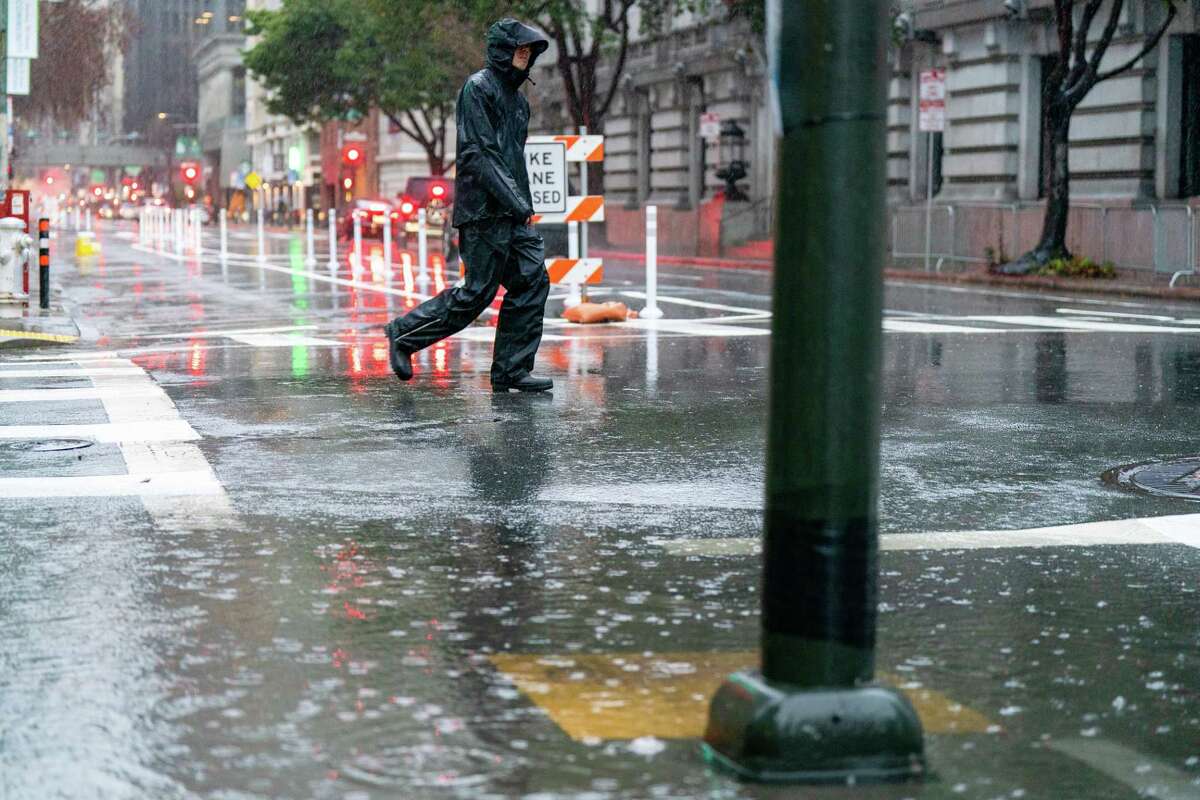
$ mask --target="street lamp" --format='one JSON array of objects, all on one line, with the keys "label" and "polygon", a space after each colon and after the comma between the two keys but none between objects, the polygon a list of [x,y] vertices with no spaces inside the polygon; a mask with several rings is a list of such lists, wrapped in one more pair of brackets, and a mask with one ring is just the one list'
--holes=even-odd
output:
[{"label": "street lamp", "polygon": [[745,132],[732,118],[722,122],[719,142],[721,162],[724,166],[715,173],[717,178],[725,181],[725,200],[730,201],[746,201],[750,198],[737,186],[737,182],[747,176],[747,164],[745,160]]}]

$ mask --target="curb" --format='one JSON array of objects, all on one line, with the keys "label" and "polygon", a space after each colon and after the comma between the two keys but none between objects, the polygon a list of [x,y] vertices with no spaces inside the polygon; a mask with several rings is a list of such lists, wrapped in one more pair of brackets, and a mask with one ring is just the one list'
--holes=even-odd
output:
[{"label": "curb", "polygon": [[[1084,279],[1068,279],[1040,276],[1002,276],[984,272],[939,273],[891,268],[885,268],[883,272],[885,279],[915,283],[973,285],[1022,289],[1037,292],[1070,292],[1132,298],[1154,299],[1184,302],[1200,302],[1200,288],[1188,287],[1173,288],[1116,281],[1092,281]],[[762,259],[740,259],[705,257],[667,256],[661,255],[657,258],[660,264],[725,269],[743,269],[767,273],[773,269],[773,263]],[[590,252],[597,257],[644,264],[645,254],[594,248]]]},{"label": "curb", "polygon": [[1121,297],[1151,299],[1186,302],[1200,302],[1200,288],[1186,287],[1176,288],[1109,281],[1094,281],[1083,279],[1068,279],[1040,276],[1002,276],[984,272],[969,272],[953,274],[931,273],[913,270],[884,269],[884,277],[889,280],[917,283],[927,283],[988,286],[1020,289],[1038,292],[1069,292]]},{"label": "curb", "polygon": [[37,308],[24,308],[22,316],[16,317],[0,317],[0,347],[32,347],[50,344],[76,344],[80,338],[79,326],[62,305],[58,305],[43,313]]}]

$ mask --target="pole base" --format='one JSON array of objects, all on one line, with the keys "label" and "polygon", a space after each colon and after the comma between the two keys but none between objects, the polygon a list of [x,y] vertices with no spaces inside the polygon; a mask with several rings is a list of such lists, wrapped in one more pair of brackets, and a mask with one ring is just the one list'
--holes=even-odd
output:
[{"label": "pole base", "polygon": [[897,691],[882,687],[807,689],[768,682],[758,672],[741,672],[731,675],[714,696],[702,749],[706,761],[742,780],[765,783],[861,783],[902,781],[921,777],[925,772],[922,725],[909,701]]},{"label": "pole base", "polygon": [[663,317],[663,311],[655,305],[656,306],[647,306],[638,313],[639,318],[650,319],[659,319]]}]

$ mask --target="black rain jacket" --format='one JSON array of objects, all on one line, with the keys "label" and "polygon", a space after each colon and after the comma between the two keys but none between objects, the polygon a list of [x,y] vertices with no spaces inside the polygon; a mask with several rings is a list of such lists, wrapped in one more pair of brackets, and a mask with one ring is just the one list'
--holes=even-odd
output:
[{"label": "black rain jacket", "polygon": [[[532,202],[524,155],[530,113],[528,102],[520,90],[536,60],[549,46],[548,40],[536,30],[510,17],[493,24],[487,33],[487,66],[469,77],[459,94],[456,105],[457,127],[455,201],[452,224],[457,227],[480,221],[509,217],[522,222],[532,214]],[[511,63],[517,47],[530,45],[532,52],[527,70],[517,70]]]}]

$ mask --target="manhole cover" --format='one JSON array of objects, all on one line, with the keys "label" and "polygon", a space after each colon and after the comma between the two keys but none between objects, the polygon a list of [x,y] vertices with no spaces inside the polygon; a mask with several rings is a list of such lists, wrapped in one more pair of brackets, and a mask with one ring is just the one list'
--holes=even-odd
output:
[{"label": "manhole cover", "polygon": [[1114,468],[1103,473],[1102,478],[1106,483],[1158,496],[1166,496],[1196,501],[1200,501],[1200,455],[1172,460],[1139,463]]},{"label": "manhole cover", "polygon": [[26,440],[7,442],[2,445],[7,449],[20,452],[49,452],[82,449],[92,446],[94,442],[89,440],[75,439],[53,439],[49,440]]}]

